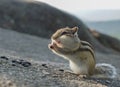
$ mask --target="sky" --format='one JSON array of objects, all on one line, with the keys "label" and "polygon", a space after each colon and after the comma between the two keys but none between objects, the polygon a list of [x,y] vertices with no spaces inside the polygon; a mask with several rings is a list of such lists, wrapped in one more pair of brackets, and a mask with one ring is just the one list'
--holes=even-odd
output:
[{"label": "sky", "polygon": [[59,9],[63,10],[76,16],[84,20],[91,21],[100,21],[113,20],[120,19],[120,0],[35,0],[37,1],[41,1],[49,4]]}]

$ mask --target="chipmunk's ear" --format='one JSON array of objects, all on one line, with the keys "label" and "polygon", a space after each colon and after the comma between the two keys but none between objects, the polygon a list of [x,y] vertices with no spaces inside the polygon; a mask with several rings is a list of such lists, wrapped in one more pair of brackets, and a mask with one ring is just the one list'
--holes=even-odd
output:
[{"label": "chipmunk's ear", "polygon": [[75,34],[78,30],[78,27],[74,27],[72,28],[74,32]]}]

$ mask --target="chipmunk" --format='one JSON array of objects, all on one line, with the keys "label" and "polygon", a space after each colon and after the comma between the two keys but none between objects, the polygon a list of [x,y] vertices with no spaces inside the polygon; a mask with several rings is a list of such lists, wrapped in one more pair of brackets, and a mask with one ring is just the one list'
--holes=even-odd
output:
[{"label": "chipmunk", "polygon": [[115,67],[109,64],[104,63],[100,64],[96,64],[95,55],[94,49],[93,48],[91,44],[85,41],[80,40],[78,36],[78,27],[72,27],[74,28],[65,27],[67,28],[62,28],[56,31],[51,37],[51,44],[48,45],[48,47],[51,51],[59,56],[60,56],[69,61],[69,63],[70,67],[73,72],[73,73],[83,75],[85,75],[89,77],[92,76],[92,77],[105,78],[114,78],[116,75],[116,71]]}]

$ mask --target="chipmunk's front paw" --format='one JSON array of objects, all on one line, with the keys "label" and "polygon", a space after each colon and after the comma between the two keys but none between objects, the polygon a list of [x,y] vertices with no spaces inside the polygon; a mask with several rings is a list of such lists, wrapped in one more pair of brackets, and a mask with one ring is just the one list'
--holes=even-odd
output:
[{"label": "chipmunk's front paw", "polygon": [[86,75],[77,74],[69,70],[65,70],[67,71],[64,71],[64,73],[69,74],[76,75],[81,78],[86,78],[88,76]]},{"label": "chipmunk's front paw", "polygon": [[67,70],[63,72],[66,72],[64,73],[75,75],[79,76],[81,74],[77,74],[72,71],[68,70]]},{"label": "chipmunk's front paw", "polygon": [[87,78],[87,76],[85,75],[80,75],[79,73],[79,77],[83,78]]}]

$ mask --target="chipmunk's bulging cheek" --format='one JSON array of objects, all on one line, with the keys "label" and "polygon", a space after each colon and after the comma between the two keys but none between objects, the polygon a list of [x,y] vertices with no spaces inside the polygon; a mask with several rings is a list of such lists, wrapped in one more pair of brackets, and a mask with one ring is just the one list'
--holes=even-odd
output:
[{"label": "chipmunk's bulging cheek", "polygon": [[60,39],[59,37],[60,43],[59,45],[62,47],[60,48],[70,48],[70,45],[73,44],[73,40],[71,38],[67,37],[61,37]]}]

